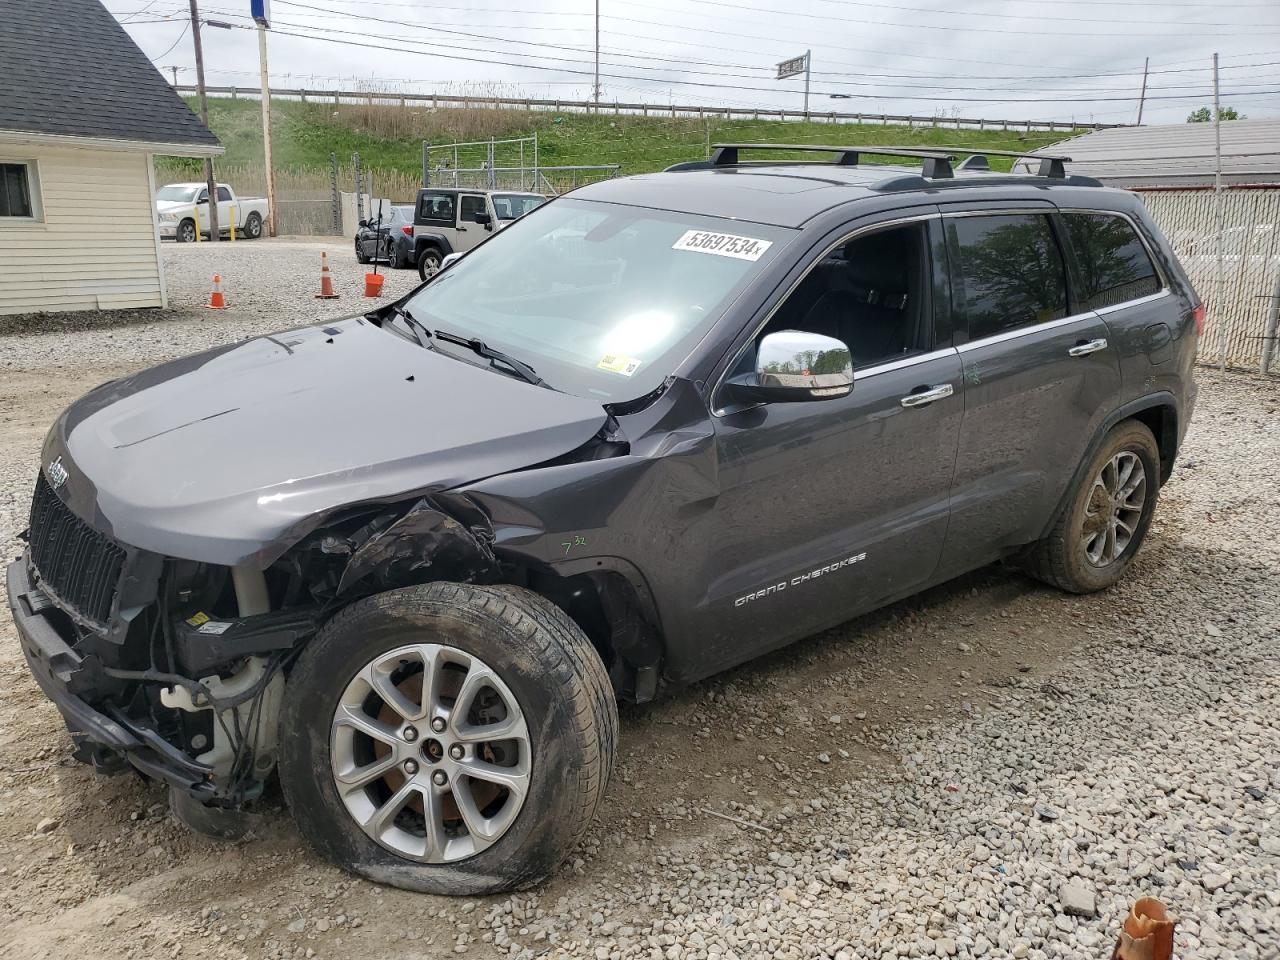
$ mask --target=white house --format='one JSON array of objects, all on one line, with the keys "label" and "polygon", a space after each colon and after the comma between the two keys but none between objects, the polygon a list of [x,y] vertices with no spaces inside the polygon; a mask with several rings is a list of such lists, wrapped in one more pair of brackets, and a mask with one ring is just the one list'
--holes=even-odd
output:
[{"label": "white house", "polygon": [[194,115],[117,22],[97,0],[0,0],[0,331],[6,315],[42,311],[62,311],[167,306],[154,205],[154,155],[214,156],[223,152],[216,138]]}]

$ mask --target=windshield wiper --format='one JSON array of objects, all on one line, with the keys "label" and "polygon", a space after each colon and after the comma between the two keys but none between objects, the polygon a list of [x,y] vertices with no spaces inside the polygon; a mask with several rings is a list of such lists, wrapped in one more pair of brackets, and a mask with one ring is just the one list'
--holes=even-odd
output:
[{"label": "windshield wiper", "polygon": [[397,304],[391,307],[393,314],[402,318],[410,329],[418,343],[424,348],[432,349],[426,340],[432,336],[431,331],[419,320],[410,313],[406,307]]},{"label": "windshield wiper", "polygon": [[534,385],[544,385],[545,381],[540,377],[532,367],[488,345],[478,338],[469,338],[438,329],[433,334],[436,338],[445,342],[465,347],[481,357],[504,364],[526,381]]}]

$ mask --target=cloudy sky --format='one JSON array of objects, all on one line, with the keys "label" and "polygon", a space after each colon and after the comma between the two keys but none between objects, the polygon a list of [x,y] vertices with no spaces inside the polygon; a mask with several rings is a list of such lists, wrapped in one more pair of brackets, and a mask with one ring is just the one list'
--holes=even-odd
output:
[{"label": "cloudy sky", "polygon": [[[1151,60],[1144,123],[1181,122],[1191,109],[1211,102],[1211,55],[1221,54],[1223,102],[1252,117],[1280,117],[1280,0],[1016,0],[639,0],[600,0],[600,69],[603,100],[800,108],[804,78],[774,79],[775,63],[812,50],[811,110],[1000,118],[1134,122],[1145,57]],[[595,0],[296,0],[271,0],[270,73],[275,85],[416,92],[446,91],[586,99],[592,92]],[[179,82],[194,83],[193,54],[185,0],[106,0],[107,6],[166,75],[177,66]],[[258,77],[257,43],[249,20],[249,0],[200,0],[201,17],[235,24],[237,30],[203,29],[208,83],[254,87]]]}]

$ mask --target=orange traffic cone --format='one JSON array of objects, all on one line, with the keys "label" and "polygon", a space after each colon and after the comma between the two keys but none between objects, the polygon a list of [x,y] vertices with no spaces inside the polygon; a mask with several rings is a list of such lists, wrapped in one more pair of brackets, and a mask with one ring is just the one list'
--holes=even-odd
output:
[{"label": "orange traffic cone", "polygon": [[319,299],[335,299],[339,296],[334,290],[330,271],[327,260],[327,253],[322,250],[321,259],[321,274],[320,291],[315,297]]},{"label": "orange traffic cone", "polygon": [[210,309],[226,309],[226,305],[223,293],[221,287],[221,279],[220,275],[214,275],[213,280],[213,289],[206,307]]}]

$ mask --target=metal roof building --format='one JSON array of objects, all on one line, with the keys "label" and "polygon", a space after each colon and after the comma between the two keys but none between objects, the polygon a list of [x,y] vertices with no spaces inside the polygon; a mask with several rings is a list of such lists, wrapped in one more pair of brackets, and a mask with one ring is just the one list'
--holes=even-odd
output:
[{"label": "metal roof building", "polygon": [[[1214,181],[1215,159],[1213,123],[1183,123],[1168,125],[1114,128],[1096,131],[1055,143],[1046,152],[1072,157],[1067,172],[1094,176],[1110,185],[1130,188],[1211,186]],[[1251,184],[1280,184],[1280,120],[1245,120],[1223,121],[1221,127],[1223,183],[1228,185]]]}]

